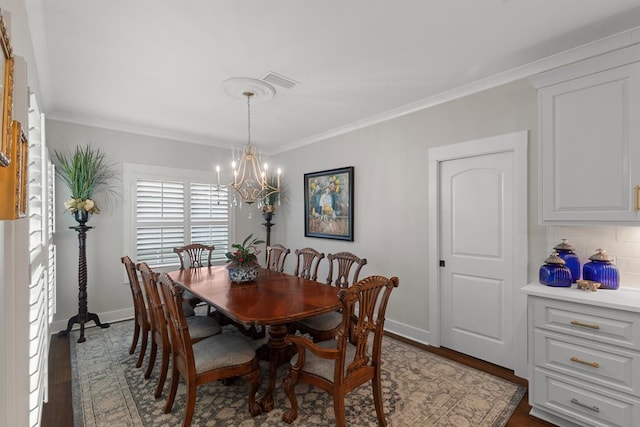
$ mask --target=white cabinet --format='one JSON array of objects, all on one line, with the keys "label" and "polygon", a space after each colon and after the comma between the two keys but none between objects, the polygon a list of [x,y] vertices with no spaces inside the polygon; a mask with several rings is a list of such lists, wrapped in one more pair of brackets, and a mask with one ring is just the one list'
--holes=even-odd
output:
[{"label": "white cabinet", "polygon": [[529,362],[529,402],[532,406],[531,414],[559,425],[634,427],[640,425],[640,291],[623,289],[587,292],[571,288],[553,288],[534,283],[522,289],[527,294]]},{"label": "white cabinet", "polygon": [[541,206],[542,221],[595,222],[635,221],[640,219],[639,207],[640,175],[640,91],[640,45],[576,63],[538,75],[531,80],[538,90],[540,148]]}]

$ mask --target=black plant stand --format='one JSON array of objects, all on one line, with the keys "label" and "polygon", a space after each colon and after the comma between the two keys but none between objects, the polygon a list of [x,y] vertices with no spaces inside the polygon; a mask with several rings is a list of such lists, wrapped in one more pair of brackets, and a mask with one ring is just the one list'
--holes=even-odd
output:
[{"label": "black plant stand", "polygon": [[88,219],[88,214],[80,217],[76,214],[76,219],[81,225],[70,228],[78,231],[79,249],[78,284],[79,284],[78,304],[79,310],[78,314],[69,319],[66,330],[58,332],[58,336],[67,336],[73,325],[77,322],[80,326],[80,336],[77,342],[80,343],[87,341],[84,336],[85,322],[94,321],[96,325],[102,328],[107,328],[111,325],[107,323],[101,323],[97,314],[88,312],[87,304],[87,277],[86,254],[86,232],[94,227],[85,226]]},{"label": "black plant stand", "polygon": [[[275,225],[275,224],[271,222],[271,221],[273,217],[273,213],[271,212],[263,212],[263,216],[266,222],[262,224],[266,227],[266,247],[268,248],[270,245],[270,241],[271,227]],[[267,262],[268,258],[268,253],[269,252],[265,251],[265,262]]]}]

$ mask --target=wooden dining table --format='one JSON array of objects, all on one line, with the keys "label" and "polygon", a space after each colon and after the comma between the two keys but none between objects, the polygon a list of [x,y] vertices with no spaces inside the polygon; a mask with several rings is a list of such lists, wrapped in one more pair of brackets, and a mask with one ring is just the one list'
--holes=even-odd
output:
[{"label": "wooden dining table", "polygon": [[337,296],[339,288],[287,274],[261,268],[255,281],[243,283],[232,283],[225,265],[178,270],[168,273],[174,282],[209,304],[234,321],[246,325],[266,326],[268,331],[268,340],[266,345],[257,351],[258,357],[269,362],[269,375],[267,389],[259,404],[266,413],[274,408],[273,393],[275,386],[278,366],[288,361],[292,354],[292,348],[284,343],[284,338],[288,332],[287,325],[291,322],[339,309],[341,304]]}]

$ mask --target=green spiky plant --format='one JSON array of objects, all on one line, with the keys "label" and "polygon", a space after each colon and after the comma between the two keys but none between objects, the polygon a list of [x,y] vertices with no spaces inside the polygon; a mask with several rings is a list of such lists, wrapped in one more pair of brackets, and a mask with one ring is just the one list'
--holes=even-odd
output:
[{"label": "green spiky plant", "polygon": [[100,192],[106,193],[107,198],[116,196],[112,184],[118,175],[112,165],[106,163],[105,154],[99,149],[93,149],[88,145],[84,147],[77,146],[73,154],[69,155],[53,150],[57,160],[56,173],[63,181],[71,193],[71,198],[65,204],[65,208],[73,213],[82,208],[91,214],[101,212],[93,199],[93,195]]}]

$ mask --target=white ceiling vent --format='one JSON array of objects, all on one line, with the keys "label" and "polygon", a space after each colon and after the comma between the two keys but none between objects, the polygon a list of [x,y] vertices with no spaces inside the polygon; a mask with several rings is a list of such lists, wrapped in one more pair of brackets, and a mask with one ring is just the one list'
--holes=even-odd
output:
[{"label": "white ceiling vent", "polygon": [[273,72],[269,72],[269,74],[263,78],[263,81],[273,85],[279,86],[286,89],[290,89],[299,84],[295,81],[289,78]]}]

